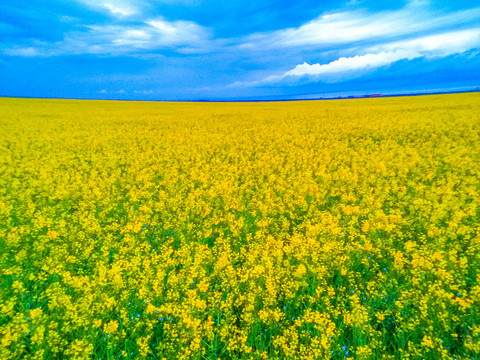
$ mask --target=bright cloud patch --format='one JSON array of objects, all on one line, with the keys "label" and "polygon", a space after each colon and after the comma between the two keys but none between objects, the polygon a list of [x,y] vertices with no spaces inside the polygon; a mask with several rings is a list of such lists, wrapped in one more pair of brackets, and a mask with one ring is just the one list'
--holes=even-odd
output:
[{"label": "bright cloud patch", "polygon": [[120,6],[109,3],[105,3],[104,6],[106,8],[113,14],[117,15],[128,16],[132,15],[136,13],[136,11],[128,7],[120,7]]},{"label": "bright cloud patch", "polygon": [[351,71],[363,70],[388,65],[399,60],[416,58],[421,56],[418,52],[398,50],[393,52],[383,52],[376,54],[368,54],[360,56],[348,57],[343,57],[327,64],[322,65],[317,63],[311,65],[304,63],[287,72],[280,77],[281,78],[288,76],[321,75],[325,74],[340,73]]},{"label": "bright cloud patch", "polygon": [[438,14],[415,4],[411,4],[401,10],[379,12],[370,14],[360,11],[335,13],[321,16],[297,28],[288,28],[269,33],[256,34],[246,38],[240,47],[246,49],[268,49],[282,47],[313,47],[326,48],[336,44],[347,44],[362,41],[369,42],[378,40],[436,30],[458,24],[478,21],[480,17],[480,7],[466,11],[459,11],[444,15]]},{"label": "bright cloud patch", "polygon": [[90,32],[85,35],[75,34],[68,40],[72,42],[79,41],[83,43],[82,49],[86,52],[124,53],[138,50],[153,50],[168,47],[205,47],[210,35],[208,30],[193,22],[183,21],[179,21],[169,22],[162,19],[150,20],[139,26],[92,26]]},{"label": "bright cloud patch", "polygon": [[377,51],[351,57],[343,57],[326,64],[311,64],[305,63],[297,65],[296,67],[280,75],[274,75],[256,82],[242,83],[244,85],[258,85],[279,82],[286,78],[292,78],[309,77],[314,81],[337,81],[360,75],[367,71],[388,65],[401,60],[411,60],[417,58],[422,58],[443,57],[455,54],[459,54],[475,48],[480,47],[480,28],[466,30],[446,33],[442,34],[423,37],[405,41],[400,41],[378,45],[369,49],[369,51]]},{"label": "bright cloud patch", "polygon": [[86,31],[79,31],[68,33],[63,41],[53,44],[49,44],[38,42],[33,46],[24,48],[18,47],[4,50],[5,54],[23,56],[51,56],[65,54],[108,54],[113,55],[128,54],[167,48],[193,52],[202,50],[208,47],[210,35],[209,31],[196,23],[187,21],[178,21],[170,22],[157,18],[136,26],[130,25],[96,25],[88,26]]},{"label": "bright cloud patch", "polygon": [[153,33],[165,40],[173,44],[188,44],[197,43],[203,41],[209,37],[209,32],[204,28],[193,22],[185,21],[168,22],[163,20],[153,20],[146,23],[154,29]]},{"label": "bright cloud patch", "polygon": [[41,55],[37,49],[38,48],[32,47],[14,47],[16,48],[12,48],[4,50],[4,53],[11,56],[34,57],[41,56]]},{"label": "bright cloud patch", "polygon": [[141,9],[145,4],[141,1],[119,0],[104,1],[92,0],[76,0],[79,2],[93,9],[103,12],[108,12],[115,16],[119,16],[123,17],[128,16],[139,14],[143,11]]},{"label": "bright cloud patch", "polygon": [[473,29],[449,32],[441,34],[422,37],[409,40],[398,41],[380,45],[372,48],[372,50],[378,49],[383,50],[406,49],[423,53],[427,56],[446,56],[457,53],[461,53],[480,46],[480,28],[471,28]]}]

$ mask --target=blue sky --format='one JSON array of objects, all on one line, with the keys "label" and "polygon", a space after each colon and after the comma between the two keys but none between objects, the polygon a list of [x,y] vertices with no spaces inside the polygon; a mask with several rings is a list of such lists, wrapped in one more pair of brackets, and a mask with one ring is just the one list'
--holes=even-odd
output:
[{"label": "blue sky", "polygon": [[404,93],[420,91],[472,89],[480,86],[480,4],[475,0],[345,1],[287,1],[259,0],[255,2],[199,0],[46,0],[5,0],[0,3],[0,96],[56,97],[77,98],[161,100],[234,99],[274,99],[378,93]]}]

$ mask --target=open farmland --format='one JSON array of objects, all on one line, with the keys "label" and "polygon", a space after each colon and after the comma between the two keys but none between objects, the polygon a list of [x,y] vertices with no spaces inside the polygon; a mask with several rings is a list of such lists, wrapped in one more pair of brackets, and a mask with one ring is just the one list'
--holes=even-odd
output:
[{"label": "open farmland", "polygon": [[462,94],[398,98],[270,103],[164,103],[18,99],[0,99],[0,359],[394,359],[480,359],[480,93]]}]

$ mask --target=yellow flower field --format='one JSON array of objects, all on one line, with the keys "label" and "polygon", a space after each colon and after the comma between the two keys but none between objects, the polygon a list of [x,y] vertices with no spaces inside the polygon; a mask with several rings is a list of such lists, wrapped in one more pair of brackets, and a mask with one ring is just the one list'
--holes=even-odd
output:
[{"label": "yellow flower field", "polygon": [[274,103],[174,103],[12,99],[0,100],[0,359],[480,359],[480,93],[415,97]]}]

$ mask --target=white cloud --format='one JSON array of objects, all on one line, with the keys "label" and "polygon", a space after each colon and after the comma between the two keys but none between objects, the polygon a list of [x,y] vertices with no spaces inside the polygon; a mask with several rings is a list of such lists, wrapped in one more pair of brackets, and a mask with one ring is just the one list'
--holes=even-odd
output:
[{"label": "white cloud", "polygon": [[42,56],[42,55],[41,51],[37,48],[32,46],[33,47],[17,47],[6,49],[3,52],[4,54],[12,56],[31,57],[33,57]]},{"label": "white cloud", "polygon": [[201,42],[210,37],[209,31],[196,23],[188,21],[181,21],[168,22],[161,19],[148,21],[147,24],[154,28],[154,33],[160,38],[171,43],[180,44],[192,44]]},{"label": "white cloud", "polygon": [[432,35],[406,40],[392,42],[371,47],[371,50],[384,50],[407,49],[414,51],[419,51],[428,57],[443,56],[447,56],[452,54],[461,53],[477,47],[480,45],[480,28],[473,28],[464,30],[446,32],[441,34]]},{"label": "white cloud", "polygon": [[148,11],[155,7],[156,3],[164,3],[172,5],[195,5],[202,1],[200,0],[157,0],[153,1],[149,0],[75,0],[78,2],[90,8],[100,12],[108,12],[114,16],[125,17],[136,15],[144,15],[148,13]]},{"label": "white cloud", "polygon": [[[274,50],[279,51],[292,51],[300,54],[314,50],[324,58],[330,58],[334,55],[334,60],[324,63],[302,63],[278,75],[272,75],[259,80],[247,82],[235,82],[229,86],[256,86],[284,82],[298,82],[299,78],[312,81],[339,81],[360,76],[371,70],[388,65],[401,60],[411,60],[415,58],[425,58],[442,57],[460,53],[480,47],[480,29],[477,24],[480,17],[480,8],[444,13],[431,7],[429,0],[410,0],[404,8],[371,13],[364,11],[347,11],[323,15],[300,26],[266,33],[253,34],[240,40],[238,46],[242,50],[259,55]],[[351,6],[357,5],[357,1],[350,1]]]},{"label": "white cloud", "polygon": [[409,60],[423,56],[419,53],[414,51],[402,50],[398,50],[389,52],[371,53],[349,57],[342,57],[326,64],[309,64],[305,62],[296,66],[280,75],[272,75],[258,81],[246,82],[236,82],[231,85],[232,87],[257,86],[282,82],[285,79],[295,79],[307,77],[315,81],[337,81],[346,77],[350,78],[360,76],[366,72],[380,67],[389,65],[394,62],[407,59]]},{"label": "white cloud", "polygon": [[79,2],[88,7],[101,12],[107,12],[115,16],[125,17],[140,14],[145,6],[148,6],[142,1],[118,0],[103,1],[93,0],[76,0]]},{"label": "white cloud", "polygon": [[103,6],[108,9],[111,13],[115,15],[128,16],[133,15],[137,13],[137,10],[133,8],[130,6],[124,7],[126,6],[120,6],[109,3],[104,3]]},{"label": "white cloud", "polygon": [[133,54],[140,54],[150,51],[168,48],[185,53],[194,53],[208,50],[211,42],[211,35],[209,30],[193,22],[187,21],[176,21],[170,22],[160,18],[155,18],[137,25],[93,25],[85,27],[86,31],[78,31],[67,33],[63,41],[55,43],[37,42],[32,46],[3,49],[3,53],[14,56],[52,56],[66,54],[105,54],[110,55]]},{"label": "white cloud", "polygon": [[480,28],[467,29],[469,30],[454,31],[407,40],[381,44],[370,48],[366,54],[349,57],[342,57],[325,64],[317,63],[313,64],[303,63],[279,75],[273,75],[258,81],[248,82],[236,82],[231,86],[254,86],[277,83],[287,79],[298,79],[304,77],[309,78],[313,81],[339,81],[362,75],[366,72],[382,67],[390,65],[395,62],[403,60],[411,60],[417,58],[426,58],[443,57],[455,54],[459,54],[480,47]]},{"label": "white cloud", "polygon": [[134,26],[108,25],[109,26],[91,26],[88,34],[74,34],[69,40],[73,42],[80,41],[84,43],[83,49],[88,52],[117,53],[126,53],[137,50],[153,50],[171,47],[182,47],[197,48],[206,46],[210,37],[209,30],[193,22],[185,21],[176,21],[170,22],[160,18],[145,21],[142,25]]},{"label": "white cloud", "polygon": [[314,48],[319,49],[360,42],[374,42],[401,37],[423,34],[433,31],[438,31],[455,25],[462,26],[469,23],[477,23],[480,16],[480,8],[454,12],[444,15],[428,9],[426,3],[422,1],[412,2],[402,9],[369,13],[362,11],[349,11],[323,15],[299,27],[282,29],[274,32],[254,34],[242,40],[238,47],[243,49],[263,51],[267,49],[287,47]]},{"label": "white cloud", "polygon": [[371,54],[371,53],[359,56],[349,57],[342,57],[327,64],[322,65],[317,63],[310,65],[306,63],[297,66],[293,69],[283,74],[281,78],[289,76],[296,76],[313,75],[317,76],[327,74],[335,74],[370,69],[388,65],[397,61],[406,59],[410,60],[421,56],[419,52],[404,50],[397,50],[392,52],[382,52],[375,54]]}]

